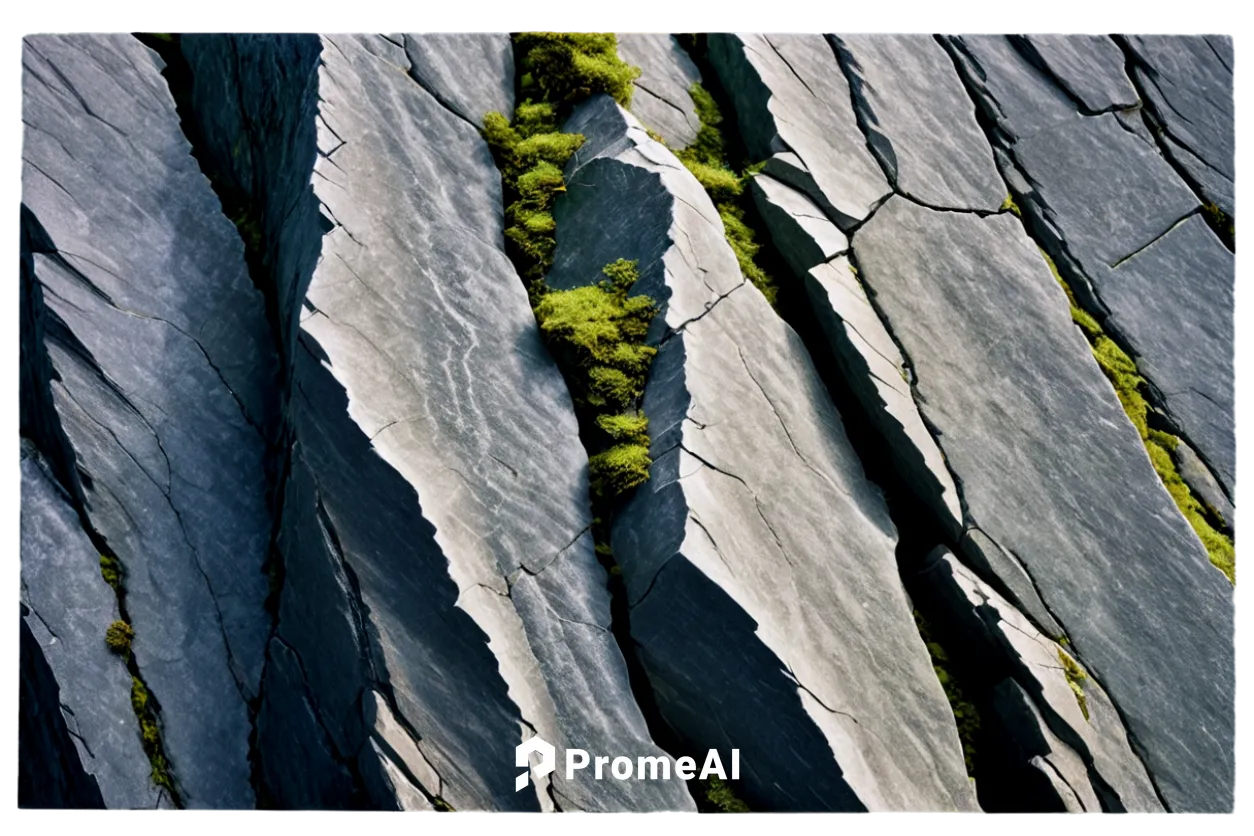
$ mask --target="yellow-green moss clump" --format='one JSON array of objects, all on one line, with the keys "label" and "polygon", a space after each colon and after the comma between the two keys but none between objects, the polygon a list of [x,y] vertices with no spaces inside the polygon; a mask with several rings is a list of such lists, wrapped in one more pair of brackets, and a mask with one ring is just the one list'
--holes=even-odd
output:
[{"label": "yellow-green moss clump", "polygon": [[1067,682],[1074,694],[1085,721],[1089,720],[1089,713],[1083,688],[1083,684],[1087,679],[1087,675],[1079,665],[1066,653],[1060,648],[1057,652]]},{"label": "yellow-green moss clump", "polygon": [[160,733],[151,699],[144,683],[136,676],[132,676],[131,700],[133,709],[140,723],[143,748],[150,759],[152,780],[156,785],[165,789],[173,795],[175,791],[174,784],[168,761],[163,750]]},{"label": "yellow-green moss clump", "polygon": [[1022,218],[1021,211],[1011,195],[1007,195],[1000,207],[1000,211],[1008,211],[1018,218]]},{"label": "yellow-green moss clump", "polygon": [[727,160],[726,143],[719,127],[723,118],[713,97],[700,83],[694,83],[689,89],[701,126],[695,141],[676,155],[708,193],[724,223],[725,236],[737,258],[742,274],[761,291],[770,303],[774,304],[777,290],[774,281],[755,261],[761,246],[755,242],[753,230],[744,222],[746,212],[744,186],[747,178],[762,167],[753,165],[740,174],[732,170]]},{"label": "yellow-green moss clump", "polygon": [[717,812],[736,813],[750,812],[749,806],[733,792],[731,785],[716,776],[712,776],[704,782],[706,800],[714,807]]},{"label": "yellow-green moss clump", "polygon": [[966,769],[969,776],[974,777],[975,771],[976,748],[975,743],[980,727],[980,718],[976,707],[966,697],[950,669],[950,661],[944,649],[934,638],[931,628],[920,612],[916,609],[913,614],[920,635],[930,655],[935,673],[950,704],[954,715],[963,752]]},{"label": "yellow-green moss clump", "polygon": [[122,579],[122,567],[120,562],[116,557],[105,555],[101,555],[99,559],[99,563],[103,579],[117,592],[119,590]]},{"label": "yellow-green moss clump", "polygon": [[134,635],[133,629],[127,622],[120,620],[114,620],[105,632],[105,641],[110,650],[119,655],[129,657],[131,645]]},{"label": "yellow-green moss clump", "polygon": [[1096,319],[1079,307],[1073,293],[1061,276],[1054,261],[1042,251],[1043,256],[1055,278],[1063,288],[1069,301],[1072,318],[1088,339],[1099,366],[1111,382],[1124,409],[1140,435],[1154,467],[1167,490],[1207,550],[1211,562],[1226,575],[1231,582],[1235,582],[1235,551],[1232,539],[1215,528],[1209,517],[1211,512],[1195,497],[1180,475],[1171,453],[1176,449],[1179,439],[1168,433],[1152,429],[1148,425],[1149,404],[1145,396],[1145,381],[1139,374],[1135,363],[1130,356],[1106,335]]}]

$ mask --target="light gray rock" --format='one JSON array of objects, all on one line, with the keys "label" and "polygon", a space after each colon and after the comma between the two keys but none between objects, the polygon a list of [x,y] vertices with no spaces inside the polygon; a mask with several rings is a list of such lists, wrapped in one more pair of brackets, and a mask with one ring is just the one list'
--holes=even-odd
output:
[{"label": "light gray rock", "polygon": [[250,727],[247,700],[257,696],[267,633],[265,562],[270,540],[265,459],[276,364],[261,297],[248,278],[240,239],[191,155],[156,57],[131,36],[33,36],[25,41],[23,201],[40,240],[32,264],[52,324],[44,340],[56,377],[50,389],[81,478],[79,486],[92,527],[109,542],[127,570],[127,607],[135,630],[134,657],[161,710],[163,741],[185,804],[196,807],[251,807],[253,799],[248,758]]},{"label": "light gray rock", "polygon": [[150,779],[151,766],[141,746],[139,725],[130,703],[131,677],[122,659],[109,651],[104,641],[105,631],[119,617],[115,593],[101,577],[99,556],[64,493],[38,459],[38,454],[23,447],[21,457],[21,597],[26,623],[58,685],[59,698],[45,709],[62,712],[83,769],[94,779],[106,808],[153,808],[160,792]]},{"label": "light gray rock", "polygon": [[1119,46],[1107,36],[1070,34],[1066,35],[1029,35],[1017,39],[1022,50],[1050,73],[1053,79],[1089,114],[1136,107],[1140,102],[1135,88],[1125,72],[1125,58]]},{"label": "light gray rock", "polygon": [[[740,133],[753,160],[762,160],[789,151],[800,161],[800,169],[792,159],[768,172],[805,192],[822,207],[843,231],[865,219],[892,190],[883,172],[867,147],[866,139],[856,121],[848,84],[830,45],[822,35],[743,35],[715,34],[709,35],[709,59],[732,100]],[[785,176],[784,170],[796,171],[796,177]]]},{"label": "light gray rock", "polygon": [[854,248],[866,284],[913,364],[924,419],[939,432],[940,446],[960,483],[969,521],[1023,564],[1045,604],[1070,637],[1076,656],[1101,683],[1126,720],[1128,736],[1172,810],[1223,810],[1231,807],[1233,742],[1232,591],[1162,486],[1134,430],[1069,315],[1065,296],[1014,217],[934,212],[894,198],[855,235]]},{"label": "light gray rock", "polygon": [[831,40],[853,92],[853,102],[868,144],[896,190],[915,200],[939,208],[996,211],[1005,199],[1005,190],[986,137],[976,121],[974,106],[953,66],[953,62],[938,43],[929,35],[832,35]]},{"label": "light gray rock", "polygon": [[[1098,810],[1097,796],[1113,794],[1112,807],[1118,811],[1151,812],[1163,810],[1141,761],[1130,746],[1122,722],[1101,686],[1077,661],[1076,665],[1087,677],[1081,683],[1085,700],[1082,708],[1067,679],[1060,654],[1067,653],[1057,641],[1041,633],[1029,619],[961,563],[943,546],[930,555],[922,574],[930,594],[936,597],[965,648],[980,648],[969,653],[998,677],[1008,672],[1024,702],[1029,703],[1033,730],[1018,742],[1022,751],[1043,755],[1050,753],[1033,752],[1032,739],[1044,739],[1053,755],[1050,759],[1088,811]],[[1018,723],[1007,723],[1008,734],[1018,731]]]},{"label": "light gray rock", "polygon": [[557,205],[558,250],[550,281],[562,288],[587,282],[602,265],[619,257],[638,260],[641,279],[633,290],[666,302],[652,329],[659,348],[643,398],[652,436],[653,471],[613,524],[612,542],[631,604],[631,631],[663,719],[692,750],[740,748],[743,796],[760,809],[970,809],[974,807],[952,716],[916,629],[897,573],[894,530],[879,492],[868,481],[801,341],[741,275],[712,203],[692,175],[631,116],[602,95],[581,104],[564,128],[588,137],[579,157],[567,165],[568,190]]},{"label": "light gray rock", "polygon": [[946,36],[940,40],[953,57],[967,85],[974,90],[977,104],[993,122],[1002,139],[1010,144],[1060,124],[1079,121],[1081,116],[1073,101],[1045,72],[1031,64],[1014,46],[1006,36],[997,35]]},{"label": "light gray rock", "polygon": [[[317,131],[311,187],[324,223],[300,318],[290,419],[293,448],[279,543],[286,573],[272,658],[283,657],[290,674],[265,693],[270,753],[262,752],[262,771],[293,807],[324,803],[410,809],[436,796],[457,809],[543,809],[559,796],[564,809],[692,809],[682,782],[592,784],[592,772],[516,794],[513,748],[536,732],[558,747],[659,756],[630,690],[625,663],[610,631],[605,572],[592,555],[586,462],[566,385],[540,339],[522,282],[504,253],[501,178],[475,125],[452,107],[452,79],[411,64],[409,37],[361,37],[324,37],[316,73]],[[423,67],[458,67],[459,77],[477,79],[467,95],[512,85],[491,50],[454,51],[458,41],[424,43]],[[302,786],[285,783],[288,753],[309,752],[311,778]],[[265,43],[279,65],[305,55],[281,37]],[[294,247],[311,247],[307,229],[293,229],[285,238]],[[387,700],[387,734],[378,731],[380,709],[372,689]],[[343,782],[343,764],[355,765],[360,782]],[[267,201],[267,212],[280,211],[284,201]],[[306,63],[286,71],[316,72]],[[280,78],[262,84],[282,90]]]},{"label": "light gray rock", "polygon": [[958,493],[941,454],[919,414],[911,392],[909,367],[890,334],[886,331],[844,253],[849,249],[848,240],[805,195],[762,173],[752,180],[755,200],[773,241],[802,284],[842,373],[887,444],[896,466],[952,538],[963,532],[963,516]]},{"label": "light gray rock", "polygon": [[1194,495],[1221,517],[1226,525],[1231,528],[1235,525],[1235,510],[1231,502],[1214,476],[1201,460],[1196,453],[1185,441],[1181,440],[1173,452],[1173,458],[1182,477],[1190,487]]},{"label": "light gray rock", "polygon": [[482,126],[485,113],[495,111],[511,117],[514,109],[514,56],[510,36],[505,33],[427,33],[402,35],[405,52],[409,60],[411,76],[445,106],[475,126]]},{"label": "light gray rock", "polygon": [[1234,111],[1231,38],[1224,36],[1129,36],[1124,40],[1132,56],[1133,75],[1143,92],[1149,112],[1164,131],[1164,149],[1197,185],[1207,201],[1215,204],[1231,217],[1235,215],[1234,194]]},{"label": "light gray rock", "polygon": [[1109,327],[1121,335],[1137,360],[1138,369],[1160,393],[1160,402],[1175,425],[1181,428],[1230,494],[1234,488],[1236,472],[1234,409],[1234,257],[1196,213],[1109,271],[1095,270],[1091,276],[1102,301],[1110,309]]},{"label": "light gray rock", "polygon": [[646,34],[618,33],[618,57],[643,71],[634,83],[631,110],[644,124],[664,137],[669,147],[678,150],[689,146],[696,138],[701,126],[689,91],[692,85],[702,81],[699,70],[673,35],[656,33]]}]

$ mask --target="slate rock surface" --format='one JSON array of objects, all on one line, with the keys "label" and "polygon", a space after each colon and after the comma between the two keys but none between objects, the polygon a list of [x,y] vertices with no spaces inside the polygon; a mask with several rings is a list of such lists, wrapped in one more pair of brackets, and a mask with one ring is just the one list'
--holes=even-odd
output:
[{"label": "slate rock surface", "polygon": [[894,198],[855,236],[854,252],[890,328],[914,362],[922,413],[938,431],[942,450],[961,484],[969,522],[1022,561],[1046,605],[1065,630],[1080,658],[1118,705],[1156,786],[1173,810],[1216,810],[1229,808],[1232,764],[1232,588],[1217,570],[1153,472],[1137,435],[1068,315],[1066,300],[1040,256],[1013,217],[934,212]]},{"label": "slate rock surface", "polygon": [[155,55],[131,36],[29,37],[24,50],[24,119],[29,126],[24,150],[23,197],[36,246],[31,263],[47,311],[46,348],[55,376],[48,384],[73,455],[89,523],[112,547],[126,569],[127,601],[135,633],[134,652],[141,673],[162,708],[163,741],[186,805],[251,808],[248,701],[257,695],[269,622],[264,608],[270,521],[267,510],[266,431],[275,360],[261,297],[248,278],[239,237],[192,157]]},{"label": "slate rock surface", "polygon": [[820,35],[796,35],[716,34],[709,36],[709,59],[734,104],[737,125],[750,157],[760,162],[781,154],[789,156],[767,172],[805,192],[822,207],[843,231],[863,221],[893,190],[869,149],[850,104],[851,91],[830,44]]},{"label": "slate rock surface", "polygon": [[1137,92],[1125,71],[1126,60],[1120,47],[1110,37],[1093,35],[1031,35],[1013,39],[1020,50],[1053,78],[1074,100],[1079,110],[1089,114],[1136,107],[1140,102]]},{"label": "slate rock surface", "polygon": [[[631,115],[602,95],[580,106],[564,128],[588,137],[579,157],[567,166],[568,191],[557,206],[558,252],[550,281],[562,288],[586,282],[595,267],[621,257],[639,261],[640,279],[635,288],[667,304],[654,326],[659,349],[644,395],[654,461],[651,476],[616,520],[611,541],[627,586],[633,635],[664,721],[694,750],[740,748],[744,795],[763,809],[971,809],[973,804],[949,710],[912,621],[895,565],[893,528],[879,493],[866,479],[800,340],[740,274],[715,209],[696,181]],[[625,195],[639,214],[621,212]]]},{"label": "slate rock surface", "polygon": [[[25,626],[55,679],[59,694],[56,701],[42,704],[41,710],[62,713],[80,768],[90,776],[105,807],[111,808],[154,808],[160,793],[149,778],[151,767],[141,745],[139,725],[130,703],[131,677],[120,657],[110,652],[104,641],[105,632],[118,617],[117,598],[100,573],[100,557],[63,492],[35,454],[23,446],[21,460],[22,509],[21,513],[22,601]],[[51,787],[41,782],[32,787],[38,800],[46,799]]]},{"label": "slate rock surface", "polygon": [[936,208],[996,211],[1005,197],[1005,189],[994,162],[992,152],[975,117],[975,109],[948,55],[930,35],[847,35],[830,37],[849,82],[859,121],[870,148],[897,192]]},{"label": "slate rock surface", "polygon": [[620,33],[617,37],[619,58],[643,71],[634,83],[631,110],[641,122],[664,137],[669,147],[679,150],[694,142],[701,127],[690,92],[691,85],[701,82],[701,73],[673,35]]},{"label": "slate rock surface", "polygon": [[493,111],[512,115],[514,104],[515,75],[513,49],[509,36],[503,33],[431,33],[427,34],[407,34],[400,36],[410,65],[410,76],[447,107],[475,126],[482,126],[484,114]]}]

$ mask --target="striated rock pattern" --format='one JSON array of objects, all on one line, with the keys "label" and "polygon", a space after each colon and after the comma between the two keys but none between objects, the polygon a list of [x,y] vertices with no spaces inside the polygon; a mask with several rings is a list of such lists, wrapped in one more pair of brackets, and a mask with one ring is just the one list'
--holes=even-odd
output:
[{"label": "striated rock pattern", "polygon": [[[19,805],[29,807],[588,811],[710,810],[1228,811],[1234,802],[1233,592],[1160,476],[1074,317],[1091,317],[1131,358],[1150,404],[1149,426],[1180,437],[1171,455],[1186,486],[1227,534],[1235,517],[1232,42],[1224,37],[619,34],[618,58],[641,69],[630,86],[601,39],[554,35],[545,58],[522,69],[508,34],[39,36],[24,41],[20,292],[21,652]],[[564,375],[585,373],[545,339],[531,308],[539,295],[593,285],[618,258],[636,262],[635,287],[658,306],[645,340],[655,351],[640,403],[649,431],[649,479],[622,496],[592,496],[587,463],[597,427],[581,426]],[[566,86],[553,116],[584,139],[563,170],[546,160],[567,140],[535,133],[495,163],[481,129],[486,112],[534,114],[542,73]],[[525,285],[513,261],[528,242],[556,246],[543,285]],[[610,314],[593,303],[567,311],[594,341]],[[712,749],[733,774],[672,775],[687,757],[700,769]],[[570,749],[598,760],[566,777]],[[505,206],[542,195],[552,214]]]}]

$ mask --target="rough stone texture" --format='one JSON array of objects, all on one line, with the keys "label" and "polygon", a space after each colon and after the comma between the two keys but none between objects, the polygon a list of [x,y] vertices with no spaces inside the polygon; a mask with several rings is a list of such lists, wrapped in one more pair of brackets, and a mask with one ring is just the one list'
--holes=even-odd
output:
[{"label": "rough stone texture", "polygon": [[23,74],[25,138],[22,194],[35,250],[31,264],[47,310],[45,344],[56,378],[47,382],[73,453],[81,495],[92,527],[107,540],[127,569],[127,605],[136,632],[133,654],[162,711],[163,741],[188,806],[248,807],[254,804],[247,757],[250,728],[246,700],[257,694],[268,627],[264,566],[271,528],[266,508],[265,431],[275,365],[261,297],[248,280],[238,236],[191,155],[156,57],[131,36],[45,36],[26,39]]},{"label": "rough stone texture", "polygon": [[[980,648],[971,655],[982,663],[1005,671],[1016,684],[1016,689],[1031,706],[1039,729],[1027,737],[1047,736],[1055,756],[1053,763],[1075,792],[1095,799],[1097,795],[1112,793],[1120,809],[1137,813],[1163,810],[1142,764],[1129,745],[1123,725],[1100,684],[1090,676],[1082,683],[1088,713],[1086,717],[1066,679],[1058,653],[1066,652],[1058,643],[1040,632],[1032,622],[942,547],[933,552],[922,572],[931,595],[939,597],[966,646]],[[1085,802],[1084,809],[1095,810],[1098,806]]]},{"label": "rough stone texture", "polygon": [[643,398],[652,436],[653,472],[615,522],[611,541],[627,586],[632,634],[663,718],[693,750],[740,748],[744,796],[762,809],[970,809],[973,805],[952,716],[915,628],[897,573],[893,529],[879,492],[868,483],[802,342],[740,274],[714,206],[695,179],[627,113],[600,95],[580,106],[564,128],[588,137],[579,157],[567,166],[568,191],[557,204],[558,250],[550,281],[561,288],[586,283],[600,266],[619,257],[638,260],[641,278],[634,289],[666,303],[653,328],[660,348]]},{"label": "rough stone texture", "polygon": [[1220,515],[1229,527],[1235,526],[1235,508],[1213,475],[1190,446],[1182,440],[1173,452],[1173,458],[1182,477],[1190,487],[1194,495]]},{"label": "rough stone texture", "polygon": [[741,136],[752,159],[765,160],[779,154],[789,154],[767,172],[809,194],[843,231],[861,222],[892,191],[885,175],[867,147],[866,139],[857,123],[851,101],[849,85],[828,42],[822,35],[734,35],[714,34],[709,36],[709,59],[732,100]]},{"label": "rough stone texture", "polygon": [[22,809],[103,809],[105,805],[98,782],[84,770],[78,743],[73,739],[67,726],[67,718],[61,709],[59,685],[38,641],[33,636],[27,616],[30,612],[23,606],[20,622],[20,688],[18,702],[18,775],[17,804]]},{"label": "rough stone texture", "polygon": [[[513,747],[536,732],[556,745],[630,754],[658,755],[629,689],[625,665],[611,632],[606,577],[592,552],[586,463],[567,389],[540,339],[522,283],[503,252],[501,178],[476,127],[456,109],[448,67],[483,83],[457,89],[464,99],[512,85],[490,49],[451,54],[455,41],[427,41],[417,64],[409,36],[323,38],[317,77],[317,152],[311,182],[325,222],[317,267],[308,283],[295,358],[291,435],[295,439],[279,537],[286,575],[272,657],[282,647],[285,673],[266,694],[263,773],[279,785],[282,804],[415,808],[438,796],[457,809],[564,809],[692,809],[682,783],[591,783],[591,772],[515,794]],[[309,752],[311,780],[304,787],[284,784],[291,757]],[[378,703],[370,693],[383,695],[391,722],[385,738],[377,734]],[[278,55],[300,53],[279,37],[265,47]],[[345,764],[355,764],[361,783],[346,782]],[[307,231],[294,230],[292,246],[308,246]]]},{"label": "rough stone texture", "polygon": [[686,147],[694,141],[701,127],[689,90],[693,84],[702,81],[699,70],[673,36],[668,34],[635,34],[621,33],[617,35],[619,58],[643,71],[636,80],[630,109],[641,122],[664,137],[669,147],[678,150]]},{"label": "rough stone texture", "polygon": [[975,109],[948,55],[930,35],[848,35],[830,36],[853,92],[853,101],[868,145],[897,191],[913,199],[938,208],[996,211],[1005,198],[1005,187],[995,165],[991,149],[975,117]]},{"label": "rough stone texture", "polygon": [[1048,608],[1069,635],[1076,654],[1117,703],[1158,790],[1173,810],[1219,810],[1231,808],[1233,745],[1232,588],[1218,572],[1154,473],[1137,435],[1070,318],[1062,291],[1014,217],[934,212],[894,198],[855,236],[854,253],[889,327],[913,361],[924,419],[939,430],[941,447],[961,484],[969,521],[1022,562]]},{"label": "rough stone texture", "polygon": [[482,126],[485,113],[495,111],[510,116],[514,109],[515,70],[512,43],[509,35],[504,33],[439,33],[435,34],[405,34],[402,38],[412,77],[443,104],[476,127]]},{"label": "rough stone texture", "polygon": [[1152,382],[1167,413],[1207,461],[1222,484],[1233,491],[1236,473],[1234,411],[1234,258],[1199,215],[1192,215],[1154,242],[1123,261],[1112,271],[1093,271],[1093,281],[1103,302],[1111,311],[1109,326],[1122,336],[1137,359],[1139,371]]},{"label": "rough stone texture", "polygon": [[959,69],[967,84],[975,88],[979,97],[977,102],[993,122],[1001,137],[1011,143],[1031,137],[1041,131],[1063,123],[1080,121],[1081,117],[1073,101],[1044,71],[1034,66],[1018,51],[1007,37],[998,35],[948,37],[941,40],[956,58]]},{"label": "rough stone texture", "polygon": [[[83,769],[94,779],[106,808],[153,808],[160,793],[150,780],[150,764],[141,746],[139,726],[130,703],[131,677],[122,659],[109,651],[103,639],[107,629],[118,617],[116,595],[101,576],[99,556],[65,495],[32,452],[23,447],[21,461],[21,576],[24,619],[59,687],[58,701],[42,707],[46,710],[60,709]],[[48,792],[49,786],[35,786],[36,793]]]},{"label": "rough stone texture", "polygon": [[878,317],[847,258],[837,257],[849,249],[848,240],[805,195],[762,173],[752,180],[754,198],[777,249],[782,253],[804,288],[843,374],[886,442],[899,472],[903,473],[920,498],[932,509],[943,528],[953,537],[961,535],[963,518],[958,493],[941,454],[921,418],[911,392],[908,364]]},{"label": "rough stone texture", "polygon": [[1089,35],[1030,35],[1015,39],[1022,51],[1050,74],[1055,81],[1077,102],[1080,109],[1088,114],[1136,107],[1139,103],[1137,92],[1125,71],[1125,58],[1119,46],[1107,36]]},{"label": "rough stone texture", "polygon": [[1132,72],[1145,98],[1145,103],[1152,117],[1164,130],[1163,149],[1197,186],[1206,200],[1217,205],[1230,217],[1235,216],[1234,193],[1234,137],[1233,58],[1231,37],[1209,35],[1205,36],[1129,36],[1124,40],[1132,56]]}]

